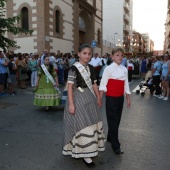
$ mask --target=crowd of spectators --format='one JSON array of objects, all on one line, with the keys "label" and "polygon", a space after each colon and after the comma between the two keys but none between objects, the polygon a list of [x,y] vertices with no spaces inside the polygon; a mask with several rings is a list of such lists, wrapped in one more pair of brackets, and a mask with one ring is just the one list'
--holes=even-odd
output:
[{"label": "crowd of spectators", "polygon": [[31,53],[30,54],[26,53],[20,53],[16,54],[12,52],[6,53],[0,51],[0,96],[15,95],[17,95],[15,88],[16,87],[17,87],[21,89],[25,89],[29,86],[35,87],[36,86],[37,76],[38,67],[43,63],[44,56],[47,55],[50,57],[50,62],[53,66],[58,75],[59,83],[59,84],[64,85],[67,79],[68,71],[72,64],[78,60],[78,59],[77,55],[72,52],[73,53],[61,53],[58,49],[57,53],[52,52],[50,53],[49,54],[47,50],[44,50],[42,55],[35,54]]},{"label": "crowd of spectators", "polygon": [[[58,80],[60,85],[64,85],[67,80],[69,68],[78,60],[78,56],[72,51],[71,53],[63,53],[58,50],[57,53],[44,50],[42,55],[35,54],[31,53],[30,54],[26,53],[20,53],[16,54],[12,52],[4,54],[1,50],[0,53],[0,96],[13,95],[17,94],[15,90],[16,84],[18,88],[24,89],[28,86],[36,87],[38,66],[44,63],[44,56],[48,55],[50,58],[50,62],[53,66],[58,75]],[[128,78],[131,83],[134,75],[138,75],[142,77],[143,80],[145,80],[145,76],[148,71],[151,71],[152,73],[153,82],[155,86],[155,92],[154,96],[164,100],[168,100],[169,95],[170,69],[170,63],[169,54],[168,52],[163,56],[155,56],[147,58],[145,56],[139,57],[128,57],[124,56],[122,63],[128,70]],[[110,65],[112,62],[110,55],[107,53],[100,57],[98,53],[94,53],[89,64],[91,64],[95,69],[97,80],[97,84],[99,85],[103,72],[106,66]]]}]

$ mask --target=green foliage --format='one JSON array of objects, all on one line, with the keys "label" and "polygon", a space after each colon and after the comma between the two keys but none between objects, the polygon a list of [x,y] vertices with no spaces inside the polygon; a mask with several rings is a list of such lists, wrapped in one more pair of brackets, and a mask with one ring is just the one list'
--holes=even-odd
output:
[{"label": "green foliage", "polygon": [[13,17],[6,18],[5,16],[6,8],[5,10],[6,0],[0,0],[0,47],[4,49],[10,47],[20,48],[16,43],[16,41],[11,40],[6,37],[5,38],[5,33],[10,33],[15,36],[21,33],[22,34],[32,34],[33,31],[31,30],[27,30],[23,29],[20,27],[16,26],[19,22],[21,18],[21,15],[20,15]]}]

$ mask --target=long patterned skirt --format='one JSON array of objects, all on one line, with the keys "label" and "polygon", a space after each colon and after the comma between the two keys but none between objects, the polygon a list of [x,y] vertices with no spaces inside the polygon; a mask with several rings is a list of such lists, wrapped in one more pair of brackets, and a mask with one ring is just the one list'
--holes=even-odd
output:
[{"label": "long patterned skirt", "polygon": [[74,102],[76,110],[74,115],[71,115],[68,111],[68,102],[67,100],[66,105],[64,113],[64,134],[63,149],[62,153],[65,155],[70,155],[75,158],[77,158],[92,157],[97,156],[99,151],[104,151],[105,149],[104,142],[105,144],[105,138],[102,120],[101,117],[98,106],[97,105],[97,100],[88,88],[84,88],[84,92],[81,92],[77,89],[75,89],[74,94]]}]

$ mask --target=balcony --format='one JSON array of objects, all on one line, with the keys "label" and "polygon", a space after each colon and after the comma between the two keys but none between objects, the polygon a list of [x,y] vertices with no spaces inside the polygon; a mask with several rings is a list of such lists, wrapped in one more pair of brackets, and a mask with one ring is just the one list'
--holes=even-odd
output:
[{"label": "balcony", "polygon": [[129,32],[129,26],[127,25],[123,25],[123,29],[125,32]]},{"label": "balcony", "polygon": [[125,13],[123,17],[125,22],[128,23],[129,23],[129,16],[126,14]]},{"label": "balcony", "polygon": [[129,4],[125,2],[124,4],[124,8],[126,12],[129,12]]}]

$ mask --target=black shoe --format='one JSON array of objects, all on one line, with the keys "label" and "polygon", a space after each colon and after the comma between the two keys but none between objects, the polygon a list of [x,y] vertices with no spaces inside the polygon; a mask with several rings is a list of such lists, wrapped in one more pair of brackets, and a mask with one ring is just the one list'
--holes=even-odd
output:
[{"label": "black shoe", "polygon": [[45,111],[49,111],[49,107],[48,105],[45,109]]},{"label": "black shoe", "polygon": [[114,151],[116,155],[120,155],[124,153],[121,149],[114,149]]},{"label": "black shoe", "polygon": [[107,139],[107,142],[111,142],[111,140],[109,139]]},{"label": "black shoe", "polygon": [[88,163],[83,159],[83,161],[86,165],[86,166],[90,168],[94,168],[95,167],[95,163],[94,162]]}]

